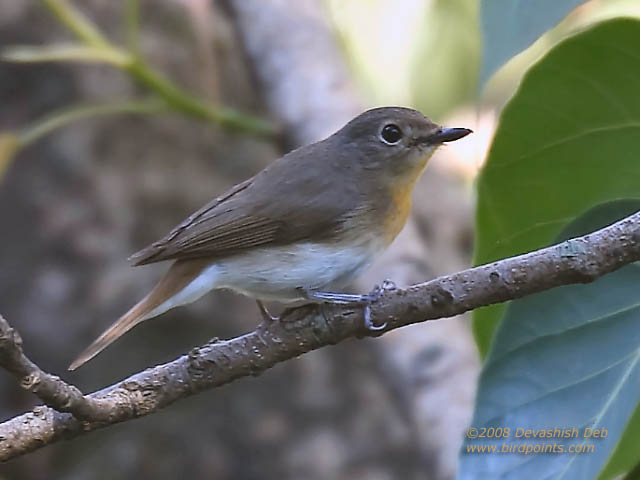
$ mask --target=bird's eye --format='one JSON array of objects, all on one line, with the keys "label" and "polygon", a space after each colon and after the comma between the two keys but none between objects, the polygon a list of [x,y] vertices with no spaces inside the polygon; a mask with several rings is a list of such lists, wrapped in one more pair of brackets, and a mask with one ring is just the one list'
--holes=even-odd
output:
[{"label": "bird's eye", "polygon": [[397,125],[393,124],[387,124],[382,128],[381,133],[381,139],[386,143],[392,145],[397,144],[402,138],[403,134],[401,129]]}]

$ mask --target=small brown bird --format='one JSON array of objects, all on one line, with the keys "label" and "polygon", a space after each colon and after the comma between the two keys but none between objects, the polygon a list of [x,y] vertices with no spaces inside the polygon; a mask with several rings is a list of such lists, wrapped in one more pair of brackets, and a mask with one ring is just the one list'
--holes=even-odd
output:
[{"label": "small brown bird", "polygon": [[[168,260],[175,260],[166,274],[151,291],[93,342],[69,367],[72,371],[86,362],[138,323],[161,314],[172,308],[193,302],[212,289],[227,288],[256,299],[265,319],[271,318],[260,301],[271,300],[287,303],[304,300],[317,302],[364,303],[371,302],[371,296],[334,293],[330,290],[347,283],[361,273],[392,241],[404,226],[410,210],[413,187],[434,151],[444,142],[455,141],[471,133],[470,129],[441,127],[416,110],[398,107],[386,107],[365,111],[325,140],[297,149],[280,158],[253,177],[235,186],[194,213],[163,238],[132,256],[131,260],[135,266]],[[369,328],[376,329],[365,312],[365,322]]]}]

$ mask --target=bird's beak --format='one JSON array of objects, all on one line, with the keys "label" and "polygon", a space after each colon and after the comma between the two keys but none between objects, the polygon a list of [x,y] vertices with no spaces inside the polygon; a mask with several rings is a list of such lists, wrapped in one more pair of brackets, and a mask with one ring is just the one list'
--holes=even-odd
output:
[{"label": "bird's beak", "polygon": [[472,133],[472,130],[464,128],[451,128],[443,127],[435,132],[425,137],[424,138],[424,143],[428,143],[434,145],[440,144],[445,142],[449,142],[461,139],[471,133]]}]

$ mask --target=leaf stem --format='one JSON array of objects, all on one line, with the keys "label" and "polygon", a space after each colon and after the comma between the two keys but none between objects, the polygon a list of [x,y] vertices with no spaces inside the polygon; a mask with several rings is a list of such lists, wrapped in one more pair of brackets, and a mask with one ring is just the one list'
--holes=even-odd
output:
[{"label": "leaf stem", "polygon": [[109,41],[105,38],[94,24],[78,10],[71,5],[67,0],[40,0],[44,5],[49,8],[60,21],[63,24],[79,38],[89,45],[97,47],[106,47],[110,46]]},{"label": "leaf stem", "polygon": [[47,116],[30,126],[24,128],[17,134],[19,147],[23,148],[33,143],[49,133],[70,123],[86,118],[124,113],[135,114],[152,114],[168,110],[166,105],[157,99],[148,99],[139,101],[127,101],[111,103],[90,104],[78,105],[59,111]]},{"label": "leaf stem", "polygon": [[68,61],[90,62],[107,63],[117,67],[122,68],[133,62],[133,59],[128,53],[116,48],[108,47],[96,47],[87,45],[69,44],[54,44],[54,45],[38,47],[30,46],[12,46],[4,48],[1,52],[0,59],[12,62],[28,63],[43,62]]},{"label": "leaf stem", "polygon": [[178,87],[160,73],[153,70],[144,62],[139,59],[122,68],[127,71],[142,84],[153,90],[174,109],[201,119],[216,122],[223,126],[260,135],[272,135],[277,132],[271,123],[257,117],[241,113],[234,110],[222,107],[214,107]]}]

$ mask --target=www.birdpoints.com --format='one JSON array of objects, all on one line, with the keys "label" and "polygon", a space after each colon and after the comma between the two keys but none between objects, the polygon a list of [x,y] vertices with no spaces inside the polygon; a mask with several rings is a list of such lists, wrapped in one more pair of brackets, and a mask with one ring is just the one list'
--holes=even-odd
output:
[{"label": "www.birdpoints.com", "polygon": [[[465,446],[465,452],[469,454],[496,454],[513,453],[526,455],[531,454],[578,454],[593,453],[596,446],[592,443],[570,443],[548,442],[552,439],[584,439],[588,441],[605,438],[609,435],[607,429],[590,427],[578,428],[574,427],[568,428],[554,428],[538,429],[519,427],[514,428],[506,427],[469,427],[466,432],[466,437],[471,440],[479,439],[478,443],[468,442]],[[479,443],[484,439],[502,439],[502,442],[490,443]],[[542,440],[539,442],[532,442],[526,440]]]}]

